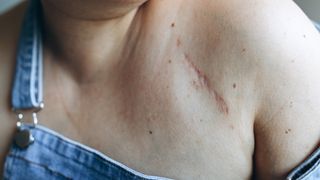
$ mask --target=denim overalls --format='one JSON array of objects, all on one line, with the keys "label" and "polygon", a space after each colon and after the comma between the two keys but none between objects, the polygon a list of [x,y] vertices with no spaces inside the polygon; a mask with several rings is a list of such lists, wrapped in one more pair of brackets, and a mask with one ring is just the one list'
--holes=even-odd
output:
[{"label": "denim overalls", "polygon": [[[137,179],[168,179],[163,177],[150,176],[137,172],[91,148],[66,138],[59,134],[37,124],[37,112],[43,108],[43,89],[42,91],[43,84],[42,79],[43,75],[42,68],[42,50],[41,7],[40,0],[32,0],[29,5],[23,24],[20,39],[17,57],[15,77],[12,92],[12,105],[17,115],[17,134],[9,152],[6,158],[4,169],[4,179],[24,179],[28,180],[49,179]],[[304,179],[302,180],[320,179],[320,148],[307,160],[292,172],[287,179]],[[24,109],[34,109],[32,115],[33,123],[29,124],[24,122],[23,114],[18,111]]]}]

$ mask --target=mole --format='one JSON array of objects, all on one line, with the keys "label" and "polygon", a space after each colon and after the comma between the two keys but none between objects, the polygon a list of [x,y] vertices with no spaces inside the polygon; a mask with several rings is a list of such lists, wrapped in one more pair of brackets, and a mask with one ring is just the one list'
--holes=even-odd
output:
[{"label": "mole", "polygon": [[171,27],[175,27],[175,23],[173,22],[171,25]]},{"label": "mole", "polygon": [[178,47],[182,46],[181,45],[181,41],[179,37],[178,37],[176,41],[177,48]]},{"label": "mole", "polygon": [[153,133],[150,129],[149,132],[149,134],[152,134]]},{"label": "mole", "polygon": [[236,83],[234,83],[233,86],[234,90],[236,87]]},{"label": "mole", "polygon": [[287,129],[285,132],[285,134],[287,134],[291,132],[291,129]]},{"label": "mole", "polygon": [[293,102],[290,102],[290,103],[289,107],[292,108],[293,106]]}]

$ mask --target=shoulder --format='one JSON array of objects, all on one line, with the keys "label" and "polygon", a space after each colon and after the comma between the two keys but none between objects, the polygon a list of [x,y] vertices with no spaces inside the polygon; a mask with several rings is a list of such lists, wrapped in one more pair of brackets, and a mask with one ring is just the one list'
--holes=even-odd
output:
[{"label": "shoulder", "polygon": [[[178,23],[182,24],[182,36],[188,36],[189,46],[197,46],[202,48],[203,54],[208,54],[213,60],[218,54],[234,56],[233,63],[248,63],[247,66],[257,65],[253,70],[268,70],[268,68],[273,68],[274,63],[278,64],[285,63],[295,57],[307,54],[317,56],[320,38],[319,34],[311,22],[298,6],[292,0],[284,0],[280,1],[276,0],[246,1],[235,0],[225,1],[212,1],[208,0],[200,1],[195,1],[189,0],[181,3],[180,18]],[[284,68],[293,68],[290,66],[284,66]],[[247,60],[241,62],[240,59]],[[305,53],[301,50],[307,50]]]},{"label": "shoulder", "polygon": [[199,26],[189,28],[203,33],[197,33],[201,40],[200,44],[206,44],[209,56],[213,59],[221,58],[219,64],[224,64],[225,72],[229,69],[236,68],[237,73],[241,73],[245,76],[254,76],[252,80],[256,81],[256,93],[259,93],[260,98],[271,99],[275,103],[277,99],[283,99],[291,93],[296,93],[296,91],[307,91],[306,87],[313,89],[318,88],[320,73],[320,35],[312,23],[297,5],[292,0],[284,0],[280,1],[276,0],[246,1],[235,0],[227,1],[214,1],[206,0],[196,7],[195,14],[203,14],[194,16],[199,20],[194,22]]},{"label": "shoulder", "polygon": [[[266,0],[256,1],[252,0],[246,1],[237,0],[223,1],[214,1],[206,0],[199,2],[190,0],[188,6],[192,6],[192,12],[188,17],[190,25],[188,29],[194,31],[203,32],[196,35],[205,37],[205,40],[210,41],[217,37],[225,43],[229,43],[230,48],[235,48],[244,47],[251,51],[251,54],[257,57],[272,53],[277,54],[284,50],[283,54],[289,51],[297,53],[296,48],[303,47],[314,50],[319,47],[319,34],[311,22],[298,6],[292,0]],[[269,61],[274,61],[278,62],[279,58],[269,58]]]},{"label": "shoulder", "polygon": [[219,64],[226,64],[222,67],[228,76],[234,72],[234,77],[238,76],[253,83],[252,96],[247,98],[256,97],[254,126],[255,138],[255,163],[258,176],[263,179],[283,179],[286,174],[305,159],[319,145],[320,137],[320,123],[319,119],[320,113],[320,36],[311,22],[292,0],[282,0],[242,1],[238,0],[224,1],[214,1],[204,0],[197,7],[194,14],[202,14],[195,16],[202,20],[197,21],[199,31],[206,35],[208,48],[212,55],[212,59],[219,58],[222,52],[226,58]]},{"label": "shoulder", "polygon": [[[268,1],[263,0],[258,3],[253,1],[247,1],[245,4],[241,3],[237,6],[232,5],[226,21],[230,24],[231,30],[228,30],[232,40],[237,41],[242,43],[234,43],[236,47],[243,46],[246,48],[246,61],[242,61],[245,65],[247,71],[253,71],[255,83],[255,92],[257,96],[256,112],[254,125],[255,139],[255,163],[258,177],[262,179],[283,179],[286,174],[304,160],[313,151],[319,146],[320,136],[320,123],[319,119],[320,105],[320,35],[306,16],[293,2],[288,0],[278,1],[274,0]],[[234,8],[234,12],[230,11]]]}]

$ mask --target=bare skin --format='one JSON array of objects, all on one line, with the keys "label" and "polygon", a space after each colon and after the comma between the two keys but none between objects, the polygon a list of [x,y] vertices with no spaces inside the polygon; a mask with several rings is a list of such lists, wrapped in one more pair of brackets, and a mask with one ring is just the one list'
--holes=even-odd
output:
[{"label": "bare skin", "polygon": [[[148,174],[181,179],[248,179],[252,177],[262,179],[282,179],[319,146],[320,132],[320,71],[320,39],[319,35],[301,11],[290,1],[265,0],[257,2],[232,0],[228,1],[195,1],[189,0],[179,1],[149,1],[141,6],[144,1],[123,1],[119,5],[105,0],[114,9],[105,9],[105,14],[98,10],[93,13],[86,9],[77,10],[81,3],[68,6],[59,6],[61,2],[46,0],[44,4],[46,26],[45,45],[45,108],[40,114],[40,123],[66,136],[96,149],[136,170]],[[2,165],[14,132],[15,116],[10,110],[10,89],[14,66],[15,50],[25,4],[0,17],[0,122],[0,161]]]}]

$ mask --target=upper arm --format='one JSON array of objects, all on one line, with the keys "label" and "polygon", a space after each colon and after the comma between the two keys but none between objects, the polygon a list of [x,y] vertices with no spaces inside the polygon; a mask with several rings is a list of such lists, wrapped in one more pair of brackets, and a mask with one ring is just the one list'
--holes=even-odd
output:
[{"label": "upper arm", "polygon": [[263,12],[257,16],[262,21],[257,24],[258,33],[249,36],[261,41],[254,42],[255,46],[251,48],[258,52],[254,56],[259,59],[258,63],[257,84],[259,91],[259,106],[257,110],[254,128],[255,136],[255,175],[261,179],[283,179],[287,174],[290,171],[300,163],[313,151],[318,147],[320,140],[320,39],[319,35],[315,29],[300,10],[290,1],[287,0],[283,1],[269,1]]}]

